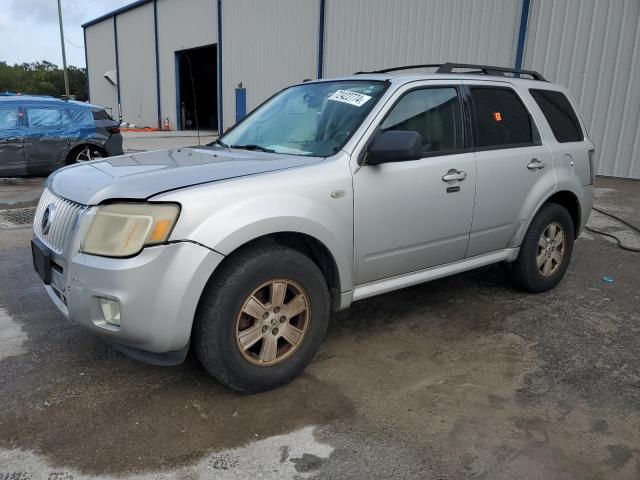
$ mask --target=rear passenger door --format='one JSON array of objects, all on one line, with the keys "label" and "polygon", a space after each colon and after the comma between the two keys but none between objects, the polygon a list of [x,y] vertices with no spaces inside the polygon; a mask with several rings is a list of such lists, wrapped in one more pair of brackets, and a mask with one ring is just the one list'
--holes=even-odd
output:
[{"label": "rear passenger door", "polygon": [[68,141],[64,133],[62,123],[62,109],[53,105],[33,105],[26,108],[27,134],[25,138],[25,158],[28,171],[32,172],[49,171],[63,164],[67,151]]},{"label": "rear passenger door", "polygon": [[479,82],[465,81],[471,103],[474,146],[477,163],[477,182],[473,223],[466,257],[470,257],[503,249],[509,246],[516,246],[519,235],[526,226],[530,215],[535,209],[539,201],[554,190],[556,183],[550,150],[542,141],[537,127],[523,100],[509,84],[504,82]]}]

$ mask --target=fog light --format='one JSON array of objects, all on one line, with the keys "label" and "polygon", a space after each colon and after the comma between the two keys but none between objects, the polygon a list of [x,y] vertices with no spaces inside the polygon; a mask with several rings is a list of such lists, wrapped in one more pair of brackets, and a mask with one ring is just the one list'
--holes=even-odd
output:
[{"label": "fog light", "polygon": [[98,300],[101,312],[104,319],[106,323],[116,326],[121,326],[120,307],[119,302],[110,299],[104,298],[98,298]]}]

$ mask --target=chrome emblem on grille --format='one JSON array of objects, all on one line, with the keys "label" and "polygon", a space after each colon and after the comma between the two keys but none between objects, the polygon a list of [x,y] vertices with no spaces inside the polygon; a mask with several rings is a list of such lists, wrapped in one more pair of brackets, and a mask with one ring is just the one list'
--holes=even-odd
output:
[{"label": "chrome emblem on grille", "polygon": [[41,222],[41,230],[43,235],[47,235],[49,232],[55,211],[56,205],[52,203],[45,208]]}]

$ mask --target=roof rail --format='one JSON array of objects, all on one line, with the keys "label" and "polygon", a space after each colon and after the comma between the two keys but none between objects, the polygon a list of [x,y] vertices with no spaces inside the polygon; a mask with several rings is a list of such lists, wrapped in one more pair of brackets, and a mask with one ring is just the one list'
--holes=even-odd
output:
[{"label": "roof rail", "polygon": [[475,71],[465,73],[481,74],[499,76],[508,76],[504,74],[511,73],[515,77],[522,75],[530,76],[532,79],[540,81],[548,81],[539,73],[532,70],[517,70],[517,69],[493,66],[471,64],[453,63],[448,62],[441,64],[432,64],[410,65],[383,69],[374,71],[364,72],[364,70],[355,74],[388,73],[397,71],[421,68],[437,68],[436,73],[453,73],[453,69],[470,69]]}]

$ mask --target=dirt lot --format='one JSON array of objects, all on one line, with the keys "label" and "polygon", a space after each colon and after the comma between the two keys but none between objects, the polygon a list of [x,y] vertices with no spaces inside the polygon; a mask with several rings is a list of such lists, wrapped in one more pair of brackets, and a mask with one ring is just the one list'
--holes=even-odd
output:
[{"label": "dirt lot", "polygon": [[[318,357],[302,377],[280,390],[251,397],[228,392],[208,376],[193,358],[174,368],[152,367],[127,359],[105,344],[62,320],[31,270],[27,231],[0,231],[0,247],[12,241],[0,258],[0,479],[65,479],[121,476],[125,478],[328,478],[533,479],[640,479],[640,254],[621,250],[613,240],[587,231],[576,245],[572,264],[561,286],[543,295],[528,295],[511,289],[499,265],[358,302],[348,311],[333,315],[326,341]],[[640,226],[640,182],[599,179],[597,205]],[[589,225],[622,238],[625,246],[640,247],[640,237],[607,216],[595,213]]]}]

